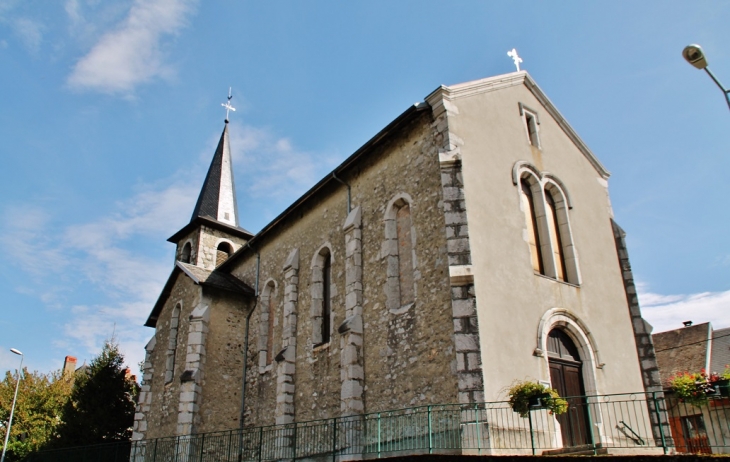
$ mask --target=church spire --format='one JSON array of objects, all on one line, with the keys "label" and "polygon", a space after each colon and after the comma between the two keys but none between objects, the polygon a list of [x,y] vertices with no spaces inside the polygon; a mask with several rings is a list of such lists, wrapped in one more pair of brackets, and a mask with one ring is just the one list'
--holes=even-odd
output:
[{"label": "church spire", "polygon": [[192,216],[191,221],[199,217],[208,217],[231,226],[239,227],[235,189],[232,166],[228,130],[228,119],[226,123],[207,174]]}]

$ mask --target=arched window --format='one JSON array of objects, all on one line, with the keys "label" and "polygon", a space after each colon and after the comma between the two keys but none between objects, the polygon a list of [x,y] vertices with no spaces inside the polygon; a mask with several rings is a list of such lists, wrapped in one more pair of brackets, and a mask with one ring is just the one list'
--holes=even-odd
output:
[{"label": "arched window", "polygon": [[386,292],[387,298],[386,303],[389,310],[393,313],[398,313],[409,308],[414,303],[416,296],[415,274],[416,264],[414,248],[415,248],[415,239],[411,213],[411,200],[407,194],[401,194],[392,199],[386,210],[385,219],[385,244],[387,263],[387,283]]},{"label": "arched window", "polygon": [[184,263],[191,263],[191,242],[186,242],[182,250],[180,260]]},{"label": "arched window", "polygon": [[272,279],[266,283],[261,294],[261,313],[259,327],[260,336],[259,339],[259,366],[264,367],[271,364],[276,354],[275,329],[275,322],[277,314],[276,305],[276,284]]},{"label": "arched window", "polygon": [[216,261],[216,267],[226,261],[233,252],[231,244],[226,242],[222,242],[217,246]]},{"label": "arched window", "polygon": [[166,362],[165,375],[165,383],[169,383],[172,382],[174,376],[175,360],[177,343],[179,320],[181,308],[181,304],[178,303],[174,308],[171,316],[169,334]]},{"label": "arched window", "polygon": [[563,281],[565,281],[567,275],[564,251],[561,236],[556,204],[550,191],[546,190],[545,193],[545,197],[547,205],[546,210],[546,217],[550,230],[551,246],[556,269],[556,279]]},{"label": "arched window", "polygon": [[545,183],[544,190],[546,202],[546,216],[550,230],[552,249],[556,270],[556,278],[560,280],[574,284],[580,284],[580,280],[577,255],[572,236],[569,217],[569,207],[566,192],[558,180],[551,176]]},{"label": "arched window", "polygon": [[312,284],[311,288],[312,304],[311,310],[313,331],[312,336],[313,346],[329,343],[331,339],[332,321],[331,293],[332,277],[332,256],[329,248],[323,247],[315,257],[312,268]]},{"label": "arched window", "polygon": [[396,216],[398,248],[399,278],[400,305],[402,306],[413,303],[415,294],[413,280],[413,251],[411,231],[412,224],[409,204],[403,204],[397,211]]},{"label": "arched window", "polygon": [[513,183],[518,188],[521,205],[527,227],[526,239],[529,245],[532,266],[535,272],[557,280],[578,285],[580,281],[577,255],[573,240],[569,219],[570,199],[562,182],[551,173],[541,172],[528,162],[519,161],[514,164],[512,173]]},{"label": "arched window", "polygon": [[540,274],[545,274],[542,253],[542,248],[540,240],[539,226],[535,209],[535,202],[530,184],[526,178],[520,180],[520,188],[522,202],[522,206],[527,226],[527,234],[533,269]]}]

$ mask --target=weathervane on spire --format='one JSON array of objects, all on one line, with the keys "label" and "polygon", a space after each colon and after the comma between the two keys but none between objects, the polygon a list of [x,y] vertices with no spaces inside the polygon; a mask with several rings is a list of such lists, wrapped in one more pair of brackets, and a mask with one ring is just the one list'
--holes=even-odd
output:
[{"label": "weathervane on spire", "polygon": [[229,87],[228,99],[226,103],[225,104],[221,103],[221,107],[222,106],[226,108],[226,115],[225,122],[228,123],[229,121],[229,113],[231,110],[235,112],[236,110],[231,104],[230,102],[232,98],[231,87]]},{"label": "weathervane on spire", "polygon": [[507,52],[507,55],[511,58],[512,58],[516,67],[518,72],[520,71],[520,65],[523,61],[518,55],[518,54],[515,48],[511,49],[513,50]]}]

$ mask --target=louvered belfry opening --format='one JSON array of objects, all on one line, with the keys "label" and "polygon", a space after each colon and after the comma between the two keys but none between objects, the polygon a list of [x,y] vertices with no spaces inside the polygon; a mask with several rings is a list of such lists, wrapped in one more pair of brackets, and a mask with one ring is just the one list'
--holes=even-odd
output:
[{"label": "louvered belfry opening", "polygon": [[218,246],[216,252],[216,266],[218,266],[227,260],[232,253],[232,248],[230,244],[225,242],[221,242]]}]

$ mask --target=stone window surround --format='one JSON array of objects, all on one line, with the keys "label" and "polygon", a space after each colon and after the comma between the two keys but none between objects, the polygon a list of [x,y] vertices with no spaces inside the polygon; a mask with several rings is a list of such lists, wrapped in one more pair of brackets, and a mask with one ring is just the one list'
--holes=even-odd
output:
[{"label": "stone window surround", "polygon": [[[565,308],[551,308],[544,313],[539,322],[536,337],[537,345],[532,355],[543,359],[543,365],[540,376],[540,383],[551,384],[547,342],[549,332],[556,328],[561,328],[571,339],[578,349],[582,365],[582,374],[586,395],[599,395],[596,370],[602,369],[606,365],[601,360],[595,339],[586,324],[576,314]],[[605,437],[601,430],[603,421],[600,409],[596,409],[594,417],[595,424],[599,431],[597,436],[601,439]]]},{"label": "stone window surround", "polygon": [[[268,347],[269,336],[273,336],[274,332],[269,328],[277,326],[271,324],[270,317],[277,315],[278,312],[270,313],[270,299],[272,295],[276,298],[279,288],[279,284],[272,277],[265,281],[260,295],[259,302],[261,306],[259,326],[259,373],[263,374],[272,370],[275,362],[274,357],[276,354],[275,345],[272,345],[275,351],[269,352]],[[269,357],[272,359],[270,362]]]},{"label": "stone window surround", "polygon": [[170,325],[168,341],[168,348],[166,354],[166,364],[164,378],[164,384],[168,385],[172,382],[174,377],[176,353],[178,342],[179,319],[182,309],[182,301],[178,301],[175,305],[172,312],[170,320]]},{"label": "stone window surround", "polygon": [[[520,115],[522,117],[527,138],[529,144],[541,150],[541,145],[539,133],[540,122],[538,112],[526,106],[522,102],[518,103]],[[529,125],[533,125],[534,129],[534,141],[530,133]]]},{"label": "stone window surround", "polygon": [[[516,188],[519,207],[522,211],[522,204],[520,183],[524,178],[530,184],[534,202],[543,262],[544,274],[534,273],[537,275],[545,277],[554,281],[574,286],[580,286],[581,282],[577,252],[573,240],[573,235],[570,224],[569,210],[573,208],[571,199],[564,185],[559,179],[549,172],[541,172],[533,165],[524,161],[517,161],[513,167],[512,178]],[[564,281],[557,278],[556,262],[553,253],[551,236],[552,232],[559,232],[567,274]],[[550,193],[554,201],[559,229],[555,230],[552,223],[548,223],[546,210],[548,206],[545,196],[545,190]]]},{"label": "stone window surround", "polygon": [[413,276],[413,286],[414,300],[417,299],[417,279],[418,268],[416,252],[417,236],[413,218],[414,202],[411,196],[405,192],[400,192],[392,197],[385,208],[384,221],[384,230],[383,253],[387,263],[386,270],[387,281],[385,286],[386,294],[386,306],[391,314],[398,315],[406,312],[415,305],[415,301],[401,306],[400,287],[400,274],[398,261],[400,257],[398,249],[398,240],[396,220],[397,211],[407,203],[411,212],[411,241]]},{"label": "stone window surround", "polygon": [[338,291],[332,289],[334,282],[334,278],[331,278],[330,301],[330,331],[329,342],[323,343],[321,330],[322,326],[322,321],[321,321],[323,305],[323,266],[325,253],[329,253],[330,261],[330,270],[332,271],[336,262],[335,255],[332,244],[328,241],[320,246],[314,253],[312,259],[310,269],[311,267],[310,295],[311,299],[310,316],[312,323],[312,337],[311,339],[313,351],[328,350],[334,336],[335,331],[334,320],[334,306],[333,299],[336,295]]}]

